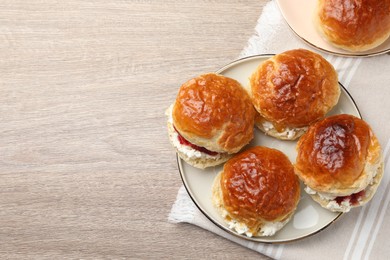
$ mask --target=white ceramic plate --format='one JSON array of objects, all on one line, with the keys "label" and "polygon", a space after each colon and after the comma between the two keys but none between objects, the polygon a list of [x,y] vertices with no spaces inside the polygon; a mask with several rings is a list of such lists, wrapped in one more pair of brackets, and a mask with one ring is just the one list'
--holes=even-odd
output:
[{"label": "white ceramic plate", "polygon": [[390,51],[390,38],[378,47],[364,52],[350,52],[333,46],[324,39],[316,29],[313,21],[314,19],[315,11],[317,0],[276,0],[283,16],[293,31],[303,40],[314,47],[323,51],[337,55],[354,57],[361,56],[372,56],[382,54]]},{"label": "white ceramic plate", "polygon": [[[255,237],[249,238],[244,235],[240,235],[234,231],[230,230],[227,225],[214,208],[212,204],[212,194],[211,189],[214,178],[221,171],[222,166],[208,168],[205,170],[198,169],[190,166],[177,156],[180,174],[184,184],[190,196],[199,209],[214,223],[221,228],[232,234],[249,240],[261,242],[278,243],[292,241],[300,239],[316,233],[327,227],[339,217],[342,213],[334,213],[324,209],[315,202],[301,189],[301,198],[297,209],[293,217],[287,225],[273,236],[269,237]],[[244,86],[249,86],[249,77],[259,64],[273,55],[262,55],[260,56],[254,56],[235,61],[220,69],[217,73],[236,79]],[[293,163],[295,161],[296,155],[295,146],[297,141],[281,141],[265,135],[259,130],[255,128],[255,138],[248,146],[260,145],[278,149],[285,153]],[[336,114],[345,113],[354,115],[360,118],[360,114],[353,100],[346,90],[342,87],[338,105],[334,108],[330,114]]]}]

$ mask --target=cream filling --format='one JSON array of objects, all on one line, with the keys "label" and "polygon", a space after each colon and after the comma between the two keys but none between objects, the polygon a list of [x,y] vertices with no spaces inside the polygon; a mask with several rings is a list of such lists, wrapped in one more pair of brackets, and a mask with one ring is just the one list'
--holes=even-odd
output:
[{"label": "cream filling", "polygon": [[[332,211],[338,211],[349,212],[352,207],[352,206],[349,199],[343,200],[340,205],[335,199],[338,196],[332,196],[326,193],[324,193],[318,192],[313,190],[307,186],[304,189],[307,194],[313,195],[317,194],[321,199],[327,202],[325,206],[325,208],[326,208]],[[359,202],[361,201],[361,198],[358,198]]]},{"label": "cream filling", "polygon": [[297,132],[306,131],[307,131],[308,127],[294,128],[289,128],[287,127],[283,132],[279,132],[277,131],[272,123],[268,121],[263,121],[262,124],[262,126],[266,132],[268,132],[274,130],[278,133],[278,136],[284,137],[290,139],[294,137],[297,133]]},{"label": "cream filling", "polygon": [[[195,159],[199,158],[206,159],[218,160],[221,159],[222,155],[223,154],[219,153],[215,155],[210,155],[208,154],[195,149],[189,146],[181,144],[179,140],[179,134],[173,129],[170,134],[171,136],[171,141],[173,146],[180,152],[184,154],[190,159]],[[173,105],[171,105],[167,110],[165,114],[168,118],[168,123],[172,125],[173,127],[173,122],[172,113]]]},{"label": "cream filling", "polygon": [[[275,234],[278,231],[287,223],[289,219],[286,220],[282,222],[263,222],[263,224],[257,234],[263,236],[271,236]],[[228,221],[229,228],[235,230],[239,234],[244,234],[249,237],[253,237],[253,233],[248,230],[250,230],[247,225],[236,220],[232,219],[232,220]],[[223,215],[224,219],[228,214],[226,210],[225,211],[224,209]]]},{"label": "cream filling", "polygon": [[244,234],[244,232],[246,236],[251,237],[253,236],[252,232],[249,231],[249,229],[245,223],[241,223],[234,220],[232,220],[228,222],[229,228],[232,229],[237,230],[235,231],[239,234]]},{"label": "cream filling", "polygon": [[[314,190],[307,186],[304,189],[307,194],[313,195],[317,194],[321,199],[326,201],[328,202],[325,207],[330,210],[348,212],[353,206],[351,204],[349,199],[345,199],[339,205],[335,199],[339,196],[335,196],[328,193],[319,192]],[[364,190],[366,190],[368,186],[373,185],[374,181],[374,179],[378,173],[380,169],[377,164],[372,164],[366,163],[364,170],[366,173],[370,174],[369,178],[367,180],[367,184]],[[359,196],[358,200],[359,204],[363,199],[364,198],[360,197]],[[361,191],[358,191],[351,194],[345,196],[353,195],[352,194],[360,192]]]}]

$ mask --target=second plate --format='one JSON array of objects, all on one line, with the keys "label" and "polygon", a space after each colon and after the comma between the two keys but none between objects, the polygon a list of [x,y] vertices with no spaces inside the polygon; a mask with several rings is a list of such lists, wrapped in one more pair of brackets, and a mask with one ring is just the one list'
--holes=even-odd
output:
[{"label": "second plate", "polygon": [[295,34],[308,44],[318,49],[335,55],[355,57],[364,56],[372,56],[382,54],[390,51],[390,38],[379,46],[373,49],[362,52],[352,52],[335,47],[325,40],[316,29],[314,22],[314,18],[317,1],[309,0],[276,0],[283,16]]}]

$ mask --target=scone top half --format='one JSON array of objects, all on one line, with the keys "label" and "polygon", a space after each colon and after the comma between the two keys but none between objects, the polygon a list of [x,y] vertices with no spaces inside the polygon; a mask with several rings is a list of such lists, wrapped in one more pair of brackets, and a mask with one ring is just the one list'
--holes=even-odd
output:
[{"label": "scone top half", "polygon": [[231,154],[237,152],[253,138],[254,114],[254,110],[249,96],[240,83],[233,79],[220,75],[212,73],[202,75],[190,80],[182,85],[180,89],[173,107],[172,113],[174,126],[179,133],[190,142],[214,152],[227,153]]},{"label": "scone top half", "polygon": [[[333,66],[320,55],[308,50],[300,49],[286,51],[274,56],[260,64],[250,78],[251,88],[251,96],[254,106],[258,113],[256,120],[256,125],[262,130],[269,134],[282,139],[295,139],[304,133],[309,125],[324,117],[337,103],[340,95],[340,88],[338,82],[338,76]],[[287,129],[296,129],[298,133],[285,138],[279,134]],[[267,124],[272,124],[272,127],[267,127]]]},{"label": "scone top half", "polygon": [[297,156],[295,168],[297,174],[300,178],[307,186],[306,191],[318,202],[323,206],[334,211],[349,211],[351,207],[361,206],[370,200],[374,194],[380,182],[383,172],[383,160],[380,146],[376,137],[367,123],[361,119],[350,115],[342,114],[325,118],[310,127],[307,133],[300,138],[297,145]]},{"label": "scone top half", "polygon": [[288,158],[281,152],[275,149],[257,146],[249,149],[234,156],[225,163],[223,170],[217,177],[214,183],[213,190],[213,200],[214,204],[220,213],[232,228],[245,233],[250,236],[267,236],[272,235],[284,226],[289,220],[296,208],[300,197],[300,189],[298,177],[295,175],[293,167]]},{"label": "scone top half", "polygon": [[384,42],[390,35],[390,0],[357,0],[334,0],[330,1],[326,0],[319,0],[318,3],[316,17],[316,23],[320,32],[334,45],[343,49],[355,52],[364,51],[375,48]]}]

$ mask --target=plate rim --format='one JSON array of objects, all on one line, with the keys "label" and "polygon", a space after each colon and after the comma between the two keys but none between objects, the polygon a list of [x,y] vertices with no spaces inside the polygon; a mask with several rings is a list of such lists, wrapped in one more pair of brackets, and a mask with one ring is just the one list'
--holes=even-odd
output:
[{"label": "plate rim", "polygon": [[[208,219],[215,225],[229,234],[230,234],[248,241],[265,243],[268,244],[282,244],[289,243],[303,239],[317,234],[325,229],[338,220],[345,213],[340,212],[334,219],[324,226],[316,231],[309,234],[291,239],[274,241],[264,240],[260,237],[248,237],[240,234],[222,225],[213,219],[206,211],[196,200],[194,195],[190,189],[184,176],[184,175],[181,163],[182,160],[176,152],[176,159],[180,177],[185,188],[191,200],[204,216]],[[218,74],[223,71],[233,66],[237,63],[243,62],[243,61],[255,59],[275,56],[277,54],[257,54],[240,58],[233,61],[223,66],[214,73]],[[352,102],[360,118],[362,119],[362,116],[358,106],[352,96],[344,86],[339,81],[338,83],[345,92]]]},{"label": "plate rim", "polygon": [[[390,47],[384,50],[370,53],[363,53],[355,52],[357,53],[351,52],[347,53],[331,51],[324,48],[318,46],[312,43],[308,40],[299,35],[290,24],[287,19],[280,5],[280,0],[276,0],[276,3],[281,14],[284,20],[296,36],[302,41],[310,46],[311,46],[323,52],[334,55],[344,57],[371,57],[380,55],[388,53],[390,53]],[[342,49],[339,50],[342,51]]]}]

